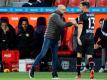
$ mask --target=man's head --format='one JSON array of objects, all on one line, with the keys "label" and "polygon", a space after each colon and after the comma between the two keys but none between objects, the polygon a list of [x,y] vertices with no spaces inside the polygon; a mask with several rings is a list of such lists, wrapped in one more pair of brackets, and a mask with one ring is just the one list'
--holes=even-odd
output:
[{"label": "man's head", "polygon": [[24,28],[28,26],[29,24],[28,18],[26,17],[21,17],[19,20],[18,26],[24,27]]},{"label": "man's head", "polygon": [[101,27],[102,27],[104,18],[101,18],[99,21]]},{"label": "man's head", "polygon": [[0,21],[0,25],[1,29],[5,30],[8,26],[8,24],[7,20],[3,19]]},{"label": "man's head", "polygon": [[88,10],[90,6],[89,2],[82,1],[80,4],[80,8],[82,12],[83,11],[84,12]]},{"label": "man's head", "polygon": [[57,11],[58,10],[59,11],[63,14],[65,11],[66,13],[66,7],[63,5],[58,5]]}]

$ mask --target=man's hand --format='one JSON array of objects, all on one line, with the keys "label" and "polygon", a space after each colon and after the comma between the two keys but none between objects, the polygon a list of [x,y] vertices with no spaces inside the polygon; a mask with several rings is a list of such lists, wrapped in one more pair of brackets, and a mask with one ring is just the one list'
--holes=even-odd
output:
[{"label": "man's hand", "polygon": [[82,42],[81,42],[80,38],[77,38],[77,39],[79,46],[82,46]]},{"label": "man's hand", "polygon": [[101,47],[101,45],[95,44],[94,47],[94,49],[99,49],[97,48]]},{"label": "man's hand", "polygon": [[78,26],[77,22],[75,21],[77,20],[72,20],[73,25]]}]

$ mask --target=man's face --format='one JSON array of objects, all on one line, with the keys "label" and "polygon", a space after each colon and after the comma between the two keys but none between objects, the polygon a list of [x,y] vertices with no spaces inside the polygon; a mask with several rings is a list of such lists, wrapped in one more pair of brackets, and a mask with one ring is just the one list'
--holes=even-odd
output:
[{"label": "man's face", "polygon": [[27,27],[28,25],[26,21],[23,21],[22,23],[22,27]]},{"label": "man's face", "polygon": [[81,3],[80,5],[80,10],[83,11],[84,11],[84,7]]},{"label": "man's face", "polygon": [[100,25],[102,28],[103,22],[103,21],[100,21]]},{"label": "man's face", "polygon": [[60,10],[60,11],[63,15],[66,11],[66,8],[64,7],[63,6]]},{"label": "man's face", "polygon": [[6,29],[7,27],[7,23],[3,22],[5,23],[1,23],[1,27],[2,29]]}]

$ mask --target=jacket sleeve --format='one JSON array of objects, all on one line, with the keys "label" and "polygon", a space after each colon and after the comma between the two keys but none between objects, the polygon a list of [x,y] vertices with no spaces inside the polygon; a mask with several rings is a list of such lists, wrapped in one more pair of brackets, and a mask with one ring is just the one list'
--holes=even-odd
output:
[{"label": "jacket sleeve", "polygon": [[97,43],[98,39],[99,37],[100,39],[101,32],[101,28],[98,28],[96,31],[94,38],[95,45]]},{"label": "jacket sleeve", "polygon": [[69,27],[73,25],[73,23],[71,22],[64,22],[62,18],[57,14],[54,14],[53,16],[53,20],[57,26],[64,28],[65,27]]}]

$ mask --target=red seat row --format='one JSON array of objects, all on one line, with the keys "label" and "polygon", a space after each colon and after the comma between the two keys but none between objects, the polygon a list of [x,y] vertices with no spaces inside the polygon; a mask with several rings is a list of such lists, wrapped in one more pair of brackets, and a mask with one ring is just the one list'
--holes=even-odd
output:
[{"label": "red seat row", "polygon": [[[69,7],[78,7],[81,1],[84,1],[82,0],[56,0],[55,5],[56,6],[60,4],[62,4]],[[107,7],[107,0],[89,0],[91,8],[92,7]]]}]

